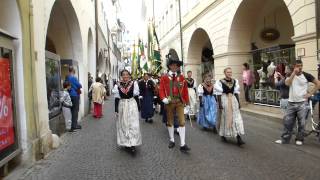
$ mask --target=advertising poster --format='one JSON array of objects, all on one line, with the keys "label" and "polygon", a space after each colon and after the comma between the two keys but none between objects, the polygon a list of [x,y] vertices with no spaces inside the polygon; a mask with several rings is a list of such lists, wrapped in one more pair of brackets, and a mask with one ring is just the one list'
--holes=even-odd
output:
[{"label": "advertising poster", "polygon": [[15,139],[13,118],[13,109],[11,89],[11,83],[10,64],[10,60],[5,58],[0,58],[0,111],[0,152],[1,152],[6,148],[11,145],[14,144]]}]

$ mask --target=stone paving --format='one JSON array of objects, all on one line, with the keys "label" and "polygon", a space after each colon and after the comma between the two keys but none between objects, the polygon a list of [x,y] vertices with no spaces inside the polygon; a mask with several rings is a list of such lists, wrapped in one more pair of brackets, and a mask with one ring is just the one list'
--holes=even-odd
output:
[{"label": "stone paving", "polygon": [[[124,180],[162,179],[167,180],[181,179],[186,180],[204,179],[231,180],[314,180],[320,179],[320,146],[315,137],[308,137],[304,146],[298,148],[295,144],[279,145],[272,142],[278,138],[281,131],[281,124],[243,114],[245,125],[246,135],[244,139],[247,144],[240,148],[235,145],[235,141],[223,144],[218,136],[209,131],[204,131],[193,121],[193,129],[188,122],[186,141],[191,148],[191,152],[187,154],[181,153],[178,146],[173,149],[168,149],[168,135],[159,115],[155,116],[153,124],[148,124],[141,120],[141,129],[143,137],[143,145],[137,149],[136,155],[131,154],[116,145],[116,137],[115,120],[113,116],[113,101],[107,101],[104,110],[104,118],[97,120],[88,115],[82,122],[83,129],[74,133],[66,133],[62,138],[62,145],[51,153],[43,160],[39,161],[18,179],[25,180],[80,180],[84,179],[101,180],[111,180],[115,179]],[[179,144],[179,137],[176,135],[176,144]]]}]

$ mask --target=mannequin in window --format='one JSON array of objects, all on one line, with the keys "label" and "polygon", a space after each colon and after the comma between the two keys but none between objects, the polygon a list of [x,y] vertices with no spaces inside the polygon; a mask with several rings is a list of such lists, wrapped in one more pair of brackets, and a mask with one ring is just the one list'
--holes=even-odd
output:
[{"label": "mannequin in window", "polygon": [[257,72],[259,76],[259,89],[263,89],[265,86],[267,77],[265,71],[264,73],[264,68],[262,67],[258,70],[257,71]]},{"label": "mannequin in window", "polygon": [[276,66],[275,67],[274,62],[271,62],[269,66],[268,65],[267,70],[268,74],[267,72],[267,77],[273,76],[274,72],[275,72]]}]

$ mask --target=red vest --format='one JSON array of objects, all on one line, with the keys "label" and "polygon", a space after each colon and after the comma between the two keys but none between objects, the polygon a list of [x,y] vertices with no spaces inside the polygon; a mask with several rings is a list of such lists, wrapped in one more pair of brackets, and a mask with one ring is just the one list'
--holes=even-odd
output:
[{"label": "red vest", "polygon": [[159,95],[161,100],[162,100],[169,97],[173,98],[173,97],[181,99],[183,103],[187,104],[189,103],[189,99],[188,92],[187,82],[183,76],[184,75],[179,75],[174,78],[168,75],[163,75],[160,80]]}]

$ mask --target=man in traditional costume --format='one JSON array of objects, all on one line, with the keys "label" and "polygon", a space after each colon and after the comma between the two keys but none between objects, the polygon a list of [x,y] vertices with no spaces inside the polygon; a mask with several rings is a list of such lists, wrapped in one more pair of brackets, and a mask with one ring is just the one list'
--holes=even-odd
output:
[{"label": "man in traditional costume", "polygon": [[172,148],[175,146],[174,137],[174,111],[177,114],[179,123],[179,131],[181,145],[179,149],[183,152],[187,152],[191,149],[185,144],[185,123],[184,110],[184,106],[189,104],[189,100],[187,83],[183,76],[183,75],[177,73],[177,72],[182,64],[182,62],[178,59],[177,55],[173,56],[170,52],[167,57],[168,57],[168,61],[167,66],[168,66],[169,72],[161,77],[160,84],[159,94],[160,98],[165,105],[167,116],[167,126],[169,134],[170,140],[168,148]]},{"label": "man in traditional costume", "polygon": [[244,130],[243,121],[240,112],[240,105],[239,101],[240,87],[238,80],[232,78],[232,69],[227,67],[224,71],[225,76],[226,77],[216,82],[215,87],[216,93],[218,96],[218,103],[221,110],[221,117],[219,133],[221,137],[222,141],[227,142],[226,137],[237,137],[237,143],[240,147],[244,143],[241,138],[241,135],[244,135]]},{"label": "man in traditional costume", "polygon": [[152,118],[154,114],[154,107],[153,109],[155,85],[153,81],[150,79],[149,74],[145,73],[143,78],[144,79],[139,82],[140,95],[139,97],[141,105],[141,116],[147,123],[151,123],[153,122]]},{"label": "man in traditional costume", "polygon": [[117,83],[114,87],[112,91],[115,97],[115,110],[117,122],[116,121],[117,129],[117,144],[120,146],[124,146],[132,152],[136,151],[135,147],[142,144],[142,138],[140,130],[138,105],[135,97],[139,96],[139,91],[138,82],[130,80],[130,73],[126,70],[121,71],[121,76],[122,80]]}]

